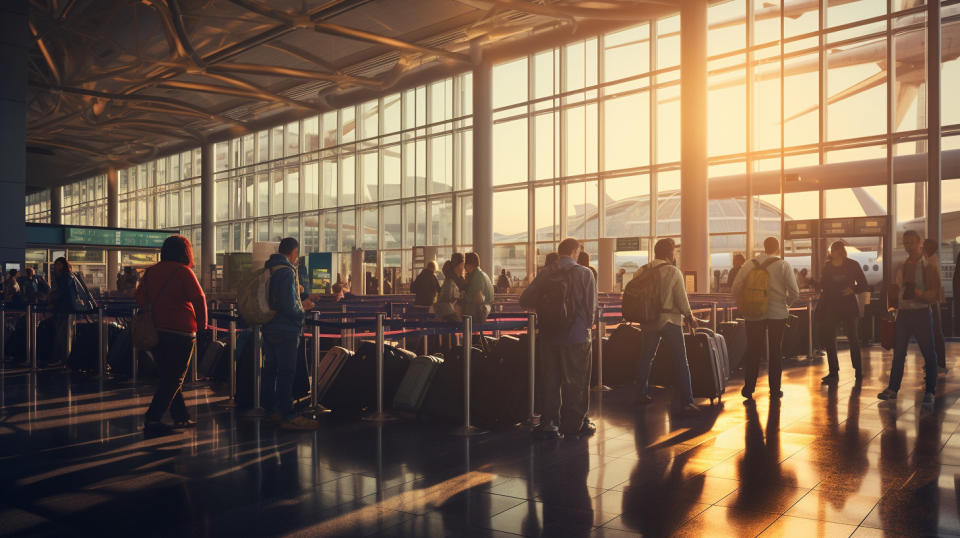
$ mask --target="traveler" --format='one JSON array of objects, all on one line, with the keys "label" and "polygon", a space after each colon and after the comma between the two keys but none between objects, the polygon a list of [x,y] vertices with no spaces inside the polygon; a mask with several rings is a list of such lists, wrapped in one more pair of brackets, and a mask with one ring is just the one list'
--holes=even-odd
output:
[{"label": "traveler", "polygon": [[465,291],[466,287],[466,282],[465,257],[463,253],[455,252],[451,256],[450,262],[451,264],[451,272],[453,280],[461,292]]},{"label": "traveler", "polygon": [[[933,317],[934,343],[938,361],[939,373],[944,375],[947,371],[945,356],[945,339],[942,321],[941,304],[945,303],[945,293],[942,285],[941,285],[938,299],[936,303],[931,305]],[[923,241],[923,254],[927,265],[931,265],[940,269],[940,264],[938,254],[938,246],[936,241],[928,238]]]},{"label": "traveler", "polygon": [[836,241],[830,246],[830,258],[821,271],[821,278],[818,290],[820,296],[817,308],[817,315],[821,328],[821,337],[827,353],[829,369],[828,375],[821,379],[824,384],[834,383],[838,381],[839,364],[837,355],[836,336],[837,325],[843,325],[849,342],[851,361],[857,382],[862,381],[860,340],[858,329],[860,312],[857,294],[869,290],[866,278],[858,262],[849,258],[843,241]]},{"label": "traveler", "polygon": [[[197,331],[206,329],[207,323],[206,297],[192,269],[194,262],[192,247],[188,239],[182,236],[174,235],[167,238],[161,247],[160,262],[148,269],[136,290],[135,298],[141,307],[151,309],[158,336],[157,346],[154,351],[158,374],[158,378],[154,395],[145,415],[144,433],[148,435],[162,435],[171,433],[174,428],[188,428],[196,425],[189,415],[182,393],[182,387],[194,349]],[[168,408],[173,420],[173,427],[161,421]]]},{"label": "traveler", "polygon": [[71,266],[65,257],[59,257],[54,262],[51,281],[52,287],[47,307],[52,311],[55,329],[55,335],[51,351],[51,366],[62,365],[68,358],[70,347],[70,316],[75,313],[70,291],[71,281],[74,277]]},{"label": "traveler", "polygon": [[269,424],[279,424],[281,428],[295,430],[311,430],[319,427],[319,422],[298,414],[293,407],[292,392],[301,335],[303,330],[305,311],[312,309],[314,305],[309,299],[302,302],[298,293],[298,282],[296,264],[299,258],[299,243],[295,238],[287,237],[280,242],[278,253],[272,254],[264,266],[271,272],[268,294],[271,308],[275,311],[274,317],[262,326],[264,365],[262,373],[262,404],[268,415],[265,421]]},{"label": "traveler", "polygon": [[[452,260],[444,263],[442,271],[444,276],[444,280],[433,308],[435,315],[443,321],[459,322],[461,318],[460,302],[461,296],[460,288],[457,283],[458,276],[462,280],[462,261],[458,267]],[[458,275],[457,271],[461,271]]]},{"label": "traveler", "polygon": [[622,293],[625,282],[624,281],[626,270],[627,269],[621,268],[616,272],[616,290]]},{"label": "traveler", "polygon": [[727,278],[727,288],[732,289],[733,285],[740,270],[746,261],[745,257],[742,253],[737,253],[733,255],[732,262],[732,267],[729,272]]},{"label": "traveler", "polygon": [[135,292],[139,278],[136,271],[130,266],[126,266],[118,276],[117,281],[117,292],[122,295],[129,295]]},{"label": "traveler", "polygon": [[895,276],[896,282],[892,287],[888,296],[895,299],[896,314],[895,325],[894,352],[888,387],[877,396],[880,400],[896,399],[901,385],[907,348],[911,337],[915,338],[923,356],[925,364],[925,392],[922,404],[927,405],[933,404],[937,377],[937,362],[930,306],[939,300],[941,283],[939,267],[924,262],[921,238],[916,231],[908,230],[903,233],[903,246],[909,257],[897,268]]},{"label": "traveler", "polygon": [[590,270],[593,275],[595,280],[598,278],[597,270],[590,265],[590,257],[589,253],[582,249],[578,256],[577,263],[582,266],[586,267]]},{"label": "traveler", "polygon": [[694,402],[682,324],[685,317],[693,328],[697,322],[691,311],[681,271],[676,266],[676,245],[672,238],[663,238],[654,245],[655,260],[641,267],[634,278],[651,287],[644,294],[654,295],[660,311],[659,317],[654,322],[641,324],[644,336],[637,368],[638,400],[640,404],[650,403],[652,399],[648,394],[648,379],[652,363],[661,342],[665,345],[669,358],[673,361],[676,387],[675,399],[685,412],[698,412],[699,409]]},{"label": "traveler", "polygon": [[20,296],[20,288],[17,279],[18,270],[10,270],[8,274],[4,276],[2,292],[3,292],[1,300],[6,303],[15,303]]},{"label": "traveler", "polygon": [[22,271],[23,275],[18,281],[20,292],[23,298],[25,304],[36,305],[46,301],[47,296],[50,292],[50,288],[46,281],[36,273],[33,267],[27,267]]},{"label": "traveler", "polygon": [[472,316],[474,325],[479,325],[485,322],[491,310],[494,299],[494,291],[491,279],[479,266],[479,256],[474,251],[465,255],[466,285],[462,301],[463,314]]},{"label": "traveler", "polygon": [[502,269],[497,282],[495,289],[496,293],[507,293],[511,286],[509,278],[505,269]]},{"label": "traveler", "polygon": [[537,309],[542,366],[541,371],[542,395],[541,424],[534,432],[534,437],[541,439],[558,439],[566,435],[588,436],[596,432],[596,425],[586,416],[589,409],[589,388],[591,369],[591,329],[594,323],[597,304],[596,282],[588,269],[577,264],[576,260],[582,247],[579,241],[573,238],[566,238],[558,246],[558,260],[544,269],[521,294],[519,301],[522,307]]},{"label": "traveler", "polygon": [[340,303],[344,298],[344,294],[343,287],[339,282],[332,285],[331,289],[331,293],[333,297],[334,302]]},{"label": "traveler", "polygon": [[414,304],[417,306],[428,308],[434,304],[440,291],[440,284],[437,275],[437,264],[435,260],[431,260],[426,263],[424,268],[411,285],[411,290],[415,296]]},{"label": "traveler", "polygon": [[732,294],[737,300],[739,311],[746,321],[747,349],[743,361],[745,382],[741,394],[746,399],[751,399],[755,389],[765,333],[768,340],[768,373],[770,396],[775,399],[782,397],[781,384],[782,362],[782,342],[790,305],[799,298],[799,291],[794,273],[789,263],[777,257],[780,248],[779,241],[774,237],[767,237],[764,242],[765,253],[751,260],[750,265],[744,265],[737,275],[731,290]]}]

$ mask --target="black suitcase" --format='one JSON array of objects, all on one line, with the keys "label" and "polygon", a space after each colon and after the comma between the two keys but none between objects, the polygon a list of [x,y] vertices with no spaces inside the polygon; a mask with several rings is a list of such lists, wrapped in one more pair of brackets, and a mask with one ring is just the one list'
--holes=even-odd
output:
[{"label": "black suitcase", "polygon": [[746,352],[747,342],[745,322],[741,319],[728,322],[721,322],[718,327],[719,333],[725,337],[728,354],[728,362],[730,372],[737,371],[740,367],[744,356]]},{"label": "black suitcase", "polygon": [[[341,371],[326,392],[322,401],[323,405],[337,412],[350,413],[358,413],[375,408],[377,403],[376,362],[376,346],[374,342],[362,341],[358,346],[353,359],[345,361]],[[415,359],[417,355],[407,350],[385,344],[384,349],[383,380],[383,399],[385,407],[389,406],[406,372],[410,360]]]},{"label": "black suitcase", "polygon": [[[442,353],[444,361],[435,375],[421,407],[421,414],[456,424],[462,424],[464,416],[463,401],[464,397],[463,378],[464,370],[463,351],[461,347],[455,347]],[[490,360],[483,350],[477,347],[471,347],[471,420],[474,426],[489,428],[497,425],[501,414],[499,402],[505,392],[502,387],[496,387],[495,375],[491,371],[496,369],[497,361]]]},{"label": "black suitcase", "polygon": [[97,373],[98,363],[98,325],[95,323],[76,323],[74,331],[74,336],[67,364],[72,371],[80,373]]},{"label": "black suitcase", "polygon": [[[603,384],[610,386],[622,386],[632,384],[636,378],[636,370],[643,343],[643,334],[641,329],[627,323],[621,323],[611,334],[609,339],[603,342]],[[594,356],[593,367],[593,379],[597,379],[598,373],[598,364]]]},{"label": "black suitcase", "polygon": [[[120,330],[110,344],[107,356],[107,362],[111,374],[120,377],[132,377],[132,331],[128,328]],[[146,350],[138,350],[137,358],[138,362],[138,379],[149,379],[157,376],[156,367],[152,354]]]},{"label": "black suitcase", "polygon": [[685,342],[693,392],[694,397],[710,399],[712,405],[715,398],[718,404],[725,390],[727,377],[724,356],[719,347],[718,342],[720,342],[711,331],[702,329],[691,335],[685,335]]},{"label": "black suitcase", "polygon": [[202,331],[198,333],[197,342],[197,356],[200,358],[198,364],[198,378],[214,378],[221,361],[226,360],[227,354],[227,344],[219,340],[212,340],[212,331]]}]

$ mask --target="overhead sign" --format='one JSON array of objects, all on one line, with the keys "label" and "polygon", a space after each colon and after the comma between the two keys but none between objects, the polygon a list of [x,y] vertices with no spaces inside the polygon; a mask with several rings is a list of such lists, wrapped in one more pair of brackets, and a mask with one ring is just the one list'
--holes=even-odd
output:
[{"label": "overhead sign", "polygon": [[838,237],[854,235],[854,219],[850,218],[843,218],[839,219],[827,219],[822,221],[821,228],[821,233],[822,237]]},{"label": "overhead sign", "polygon": [[364,250],[364,263],[371,264],[376,264],[378,261],[378,251],[374,250]]},{"label": "overhead sign", "polygon": [[640,248],[640,237],[622,237],[620,238],[616,238],[616,245],[615,250],[618,252],[629,252],[642,250]]},{"label": "overhead sign", "polygon": [[800,221],[785,221],[785,226],[784,235],[785,239],[800,239],[811,238],[815,236],[817,232],[817,220],[802,220]]},{"label": "overhead sign", "polygon": [[310,279],[311,293],[322,293],[329,294],[331,290],[332,272],[332,253],[309,253],[308,263],[310,274]]},{"label": "overhead sign", "polygon": [[123,247],[160,248],[165,240],[176,232],[144,231],[111,229],[105,228],[93,228],[65,227],[64,232],[64,243],[75,245],[104,246]]},{"label": "overhead sign", "polygon": [[887,221],[887,217],[879,216],[881,217],[864,217],[856,218],[854,222],[854,230],[857,235],[876,236],[881,236],[885,235]]}]

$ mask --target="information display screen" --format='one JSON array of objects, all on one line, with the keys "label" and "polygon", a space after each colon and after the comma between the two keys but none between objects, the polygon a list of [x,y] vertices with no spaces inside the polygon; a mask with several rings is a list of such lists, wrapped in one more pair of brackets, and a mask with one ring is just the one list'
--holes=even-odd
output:
[{"label": "information display screen", "polygon": [[66,227],[64,231],[64,242],[67,244],[105,246],[152,248],[160,248],[165,240],[173,233],[169,232],[143,231],[90,228]]}]

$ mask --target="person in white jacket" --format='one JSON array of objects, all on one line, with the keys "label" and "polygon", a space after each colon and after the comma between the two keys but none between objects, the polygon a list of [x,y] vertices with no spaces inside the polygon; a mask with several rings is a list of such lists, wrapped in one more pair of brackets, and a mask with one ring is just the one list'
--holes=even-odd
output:
[{"label": "person in white jacket", "polygon": [[768,304],[766,311],[761,317],[745,317],[748,344],[743,363],[745,381],[741,394],[746,399],[751,400],[756,387],[759,366],[765,333],[768,337],[769,346],[768,351],[769,362],[768,371],[770,395],[775,399],[782,397],[781,385],[782,361],[782,342],[789,311],[789,306],[799,298],[799,290],[795,274],[789,263],[777,257],[781,245],[776,237],[769,237],[764,240],[765,252],[743,265],[734,281],[731,291],[735,298],[739,297],[751,271],[763,268],[767,260],[773,260],[764,268],[769,275]]}]

